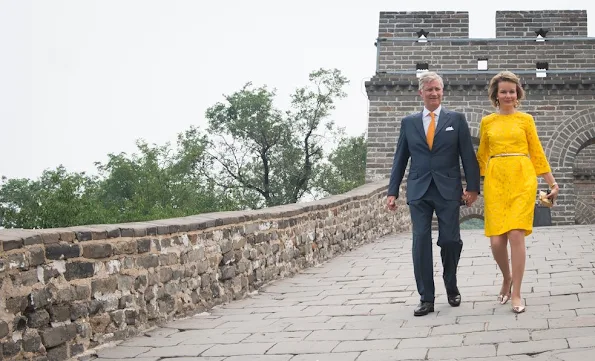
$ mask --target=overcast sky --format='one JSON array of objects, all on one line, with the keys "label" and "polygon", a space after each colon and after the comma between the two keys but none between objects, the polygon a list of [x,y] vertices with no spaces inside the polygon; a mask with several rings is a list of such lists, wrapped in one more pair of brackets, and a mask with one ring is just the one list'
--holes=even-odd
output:
[{"label": "overcast sky", "polygon": [[375,68],[375,42],[380,11],[458,10],[470,12],[470,37],[495,37],[495,10],[585,9],[590,18],[588,36],[595,37],[595,1],[580,0],[572,2],[548,1],[423,1],[303,0],[298,2],[246,0],[215,1],[155,0],[0,0],[0,176],[37,178],[43,170],[63,164],[71,171],[94,171],[93,161],[106,161],[106,153],[134,152],[136,138],[159,144],[174,140],[177,134],[192,125],[205,126],[204,110],[250,81],[259,86],[264,84],[278,89],[279,106],[284,106],[288,96],[296,87],[306,84],[308,72],[321,67],[340,69],[351,82],[347,90],[348,97],[338,105],[332,117],[352,135],[362,134],[367,126],[367,101],[363,82],[373,76]]}]

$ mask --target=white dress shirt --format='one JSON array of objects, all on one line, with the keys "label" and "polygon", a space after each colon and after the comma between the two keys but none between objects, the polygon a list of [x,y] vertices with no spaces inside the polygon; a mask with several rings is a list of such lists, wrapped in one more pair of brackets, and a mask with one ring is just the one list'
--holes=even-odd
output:
[{"label": "white dress shirt", "polygon": [[[430,111],[424,107],[423,114],[422,118],[423,122],[424,131],[426,135],[429,127],[430,121],[431,123]],[[441,105],[433,112],[435,115],[435,129],[437,129],[438,124],[439,120],[439,116],[441,109]]]}]

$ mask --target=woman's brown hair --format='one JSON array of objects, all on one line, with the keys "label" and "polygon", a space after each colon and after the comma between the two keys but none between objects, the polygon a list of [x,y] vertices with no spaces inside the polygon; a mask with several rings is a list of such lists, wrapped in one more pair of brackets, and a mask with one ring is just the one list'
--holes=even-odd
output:
[{"label": "woman's brown hair", "polygon": [[500,82],[505,81],[513,83],[516,85],[517,99],[517,107],[520,103],[520,99],[521,100],[525,98],[525,93],[521,85],[520,78],[512,72],[508,71],[502,71],[494,76],[490,81],[488,89],[488,96],[492,105],[496,108],[500,107],[497,97],[498,91],[498,86]]}]

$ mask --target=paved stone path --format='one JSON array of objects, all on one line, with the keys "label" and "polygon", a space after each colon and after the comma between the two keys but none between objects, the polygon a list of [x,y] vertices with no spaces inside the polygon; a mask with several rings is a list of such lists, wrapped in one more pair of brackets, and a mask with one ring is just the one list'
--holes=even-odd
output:
[{"label": "paved stone path", "polygon": [[442,268],[439,257],[439,248],[434,246],[437,293],[435,313],[422,317],[413,317],[413,309],[418,300],[412,269],[410,233],[391,236],[362,247],[294,277],[274,282],[251,297],[213,309],[210,313],[174,322],[162,328],[147,332],[145,336],[127,340],[116,346],[98,350],[98,361],[318,361],[467,360],[493,361],[522,360],[546,361],[595,360],[595,226],[572,226],[552,228],[539,228],[527,239],[528,255],[523,289],[528,311],[519,315],[512,314],[510,303],[501,306],[495,301],[502,279],[492,258],[488,240],[481,231],[463,231],[464,247],[459,270],[459,285],[463,301],[460,307],[454,308],[447,303],[441,276]]}]

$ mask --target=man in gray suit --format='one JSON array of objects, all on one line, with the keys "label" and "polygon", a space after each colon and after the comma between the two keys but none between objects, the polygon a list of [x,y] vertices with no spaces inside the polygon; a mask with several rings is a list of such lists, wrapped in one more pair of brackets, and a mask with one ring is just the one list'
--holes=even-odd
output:
[{"label": "man in gray suit", "polygon": [[[443,267],[443,276],[449,305],[454,307],[460,306],[461,296],[457,286],[456,272],[462,248],[462,241],[460,237],[459,210],[462,203],[470,206],[478,197],[480,185],[480,173],[467,122],[463,114],[445,109],[441,104],[443,93],[443,79],[435,72],[426,72],[419,79],[419,93],[425,105],[422,112],[405,117],[402,121],[389,184],[387,201],[389,210],[395,210],[400,186],[410,157],[411,159],[406,192],[411,216],[413,232],[413,256],[414,272],[421,303],[414,310],[414,316],[422,316],[434,311],[435,288],[434,286],[431,229],[432,218],[435,211],[438,221],[439,232],[437,244],[440,248]],[[466,191],[462,190],[462,184],[459,158],[462,162],[467,184]]]}]

